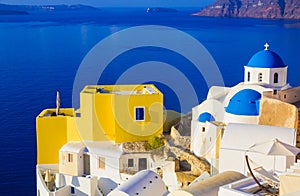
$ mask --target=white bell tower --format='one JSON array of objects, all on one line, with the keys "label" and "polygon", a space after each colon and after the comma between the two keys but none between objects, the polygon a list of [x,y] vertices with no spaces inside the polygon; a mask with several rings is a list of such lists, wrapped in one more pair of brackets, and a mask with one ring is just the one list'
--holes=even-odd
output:
[{"label": "white bell tower", "polygon": [[244,84],[256,84],[276,89],[281,89],[287,85],[287,67],[279,55],[269,49],[269,45],[267,42],[264,46],[264,50],[260,51],[253,55],[246,66],[244,66]]}]

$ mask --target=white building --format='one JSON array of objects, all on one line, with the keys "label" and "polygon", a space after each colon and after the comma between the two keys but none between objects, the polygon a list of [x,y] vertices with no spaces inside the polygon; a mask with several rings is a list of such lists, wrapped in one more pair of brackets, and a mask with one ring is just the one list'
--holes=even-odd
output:
[{"label": "white building", "polygon": [[122,180],[120,172],[120,158],[123,153],[121,146],[113,143],[114,142],[109,141],[99,142],[92,141],[88,141],[84,143],[86,144],[90,154],[90,175],[95,176],[96,176],[100,179],[103,178],[108,178],[118,183],[122,182]]},{"label": "white building", "polygon": [[277,156],[274,160],[274,156],[266,155],[259,153],[255,152],[251,152],[249,148],[255,144],[266,142],[274,139],[275,138],[287,144],[295,146],[296,140],[296,133],[295,129],[291,128],[285,128],[270,126],[259,125],[243,124],[228,124],[224,133],[220,149],[219,168],[219,172],[228,171],[236,171],[247,175],[247,169],[245,159],[245,155],[247,155],[256,163],[263,166],[267,170],[273,170],[275,166],[275,170],[283,172],[291,165],[295,162],[295,156]]},{"label": "white building", "polygon": [[[263,195],[260,190],[261,190],[259,186],[254,180],[252,177],[248,177],[222,186],[220,188],[219,186],[218,196],[242,196],[261,195],[259,194]],[[262,181],[260,180],[263,179],[259,176],[256,176],[258,180]]]},{"label": "white building", "polygon": [[245,176],[237,172],[231,171],[227,171],[208,178],[202,181],[199,181],[194,183],[187,187],[180,190],[176,190],[170,193],[169,196],[196,196],[203,195],[212,196],[216,196],[218,195],[219,187],[223,185],[231,183],[245,178]]},{"label": "white building", "polygon": [[[59,164],[37,166],[37,173],[38,195],[80,195],[84,196],[89,195],[125,195],[133,192],[143,195],[149,195],[156,193],[159,195],[167,194],[167,186],[172,190],[178,188],[177,178],[175,172],[175,161],[155,160],[150,152],[129,153],[125,153],[122,146],[110,141],[99,142],[91,141],[76,142],[72,141],[64,145],[59,152]],[[156,170],[157,167],[163,174],[164,182],[159,175],[150,169]]]},{"label": "white building", "polygon": [[88,175],[90,174],[89,170],[89,166],[86,163],[87,157],[87,155],[89,160],[89,156],[86,152],[86,148],[85,145],[81,142],[71,142],[66,144],[60,149],[59,156],[59,172],[62,173],[69,175],[77,176]]},{"label": "white building", "polygon": [[[299,185],[300,181],[300,160],[296,160],[298,161],[292,165],[287,171],[282,173],[278,176],[273,176],[271,173],[266,175],[255,173],[256,179],[262,184],[267,185],[262,182],[266,179],[268,179],[267,183],[275,185],[275,189],[279,187],[279,195],[292,196],[296,196],[300,195],[300,189]],[[259,186],[252,177],[247,177],[249,178],[242,179],[228,184],[220,187],[218,194],[220,196],[244,196],[266,194]]]},{"label": "white building", "polygon": [[[210,88],[206,100],[192,109],[191,136],[191,151],[197,156],[207,158],[212,164],[211,160],[218,159],[218,155],[216,148],[220,145],[218,137],[222,134],[216,128],[212,128],[211,124],[217,124],[213,122],[221,122],[225,124],[233,123],[258,124],[260,112],[260,100],[263,92],[268,91],[275,93],[279,90],[287,89],[290,87],[287,83],[287,67],[278,54],[268,49],[269,45],[265,43],[265,49],[256,53],[252,57],[244,68],[244,81],[231,88],[214,86]],[[215,153],[215,157],[210,156]]]}]

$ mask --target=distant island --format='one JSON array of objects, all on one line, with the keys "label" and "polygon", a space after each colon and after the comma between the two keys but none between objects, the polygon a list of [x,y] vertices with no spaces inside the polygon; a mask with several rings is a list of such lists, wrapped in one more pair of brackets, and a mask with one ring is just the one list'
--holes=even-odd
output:
[{"label": "distant island", "polygon": [[35,12],[47,12],[52,11],[50,12],[59,11],[66,11],[91,10],[98,10],[98,8],[93,7],[79,4],[77,5],[33,5],[35,6],[29,5],[16,5],[0,4],[0,15],[26,15]]},{"label": "distant island", "polygon": [[300,0],[251,0],[253,1],[245,0],[217,0],[212,4],[192,15],[197,16],[201,16],[224,17],[240,17],[253,18],[276,19],[300,19]]},{"label": "distant island", "polygon": [[146,11],[149,12],[177,12],[177,10],[175,9],[170,8],[158,7],[151,7],[153,8],[149,7]]}]

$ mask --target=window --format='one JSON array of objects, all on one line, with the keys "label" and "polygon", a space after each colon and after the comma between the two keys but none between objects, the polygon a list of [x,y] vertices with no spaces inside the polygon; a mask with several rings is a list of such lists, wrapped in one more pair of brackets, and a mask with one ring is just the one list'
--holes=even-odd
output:
[{"label": "window", "polygon": [[101,169],[105,169],[105,157],[99,157],[98,162],[98,168]]},{"label": "window", "polygon": [[133,167],[134,166],[133,161],[133,159],[128,159],[128,167]]},{"label": "window", "polygon": [[68,161],[69,163],[73,162],[73,154],[69,153],[68,156]]},{"label": "window", "polygon": [[75,194],[75,188],[73,187],[71,187],[71,194]]},{"label": "window", "polygon": [[247,75],[247,80],[249,83],[250,79],[250,72],[248,72]]},{"label": "window", "polygon": [[258,81],[261,82],[262,82],[262,73],[259,73],[258,77]]},{"label": "window", "polygon": [[274,73],[274,83],[278,83],[278,73]]},{"label": "window", "polygon": [[135,121],[144,121],[145,119],[145,107],[135,107]]},{"label": "window", "polygon": [[138,161],[138,169],[139,171],[147,169],[147,158],[139,158]]},{"label": "window", "polygon": [[205,127],[202,127],[202,132],[205,132]]}]

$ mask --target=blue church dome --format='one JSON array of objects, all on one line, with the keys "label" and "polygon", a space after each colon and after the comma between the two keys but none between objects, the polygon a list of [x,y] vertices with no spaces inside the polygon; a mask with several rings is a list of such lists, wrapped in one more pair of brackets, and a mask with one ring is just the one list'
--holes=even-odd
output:
[{"label": "blue church dome", "polygon": [[205,113],[201,113],[198,118],[199,123],[200,122],[204,122],[203,123],[207,121],[210,122],[211,121],[215,121],[214,117],[209,113],[207,112],[203,112]]},{"label": "blue church dome", "polygon": [[286,66],[280,56],[274,52],[267,49],[260,51],[253,55],[251,59],[249,61],[247,66],[257,68],[279,68],[286,67]]},{"label": "blue church dome", "polygon": [[229,103],[226,109],[226,112],[229,113],[237,115],[255,116],[259,115],[259,105],[261,97],[261,94],[258,92],[254,90],[250,89],[243,89],[237,93],[231,98]]}]

